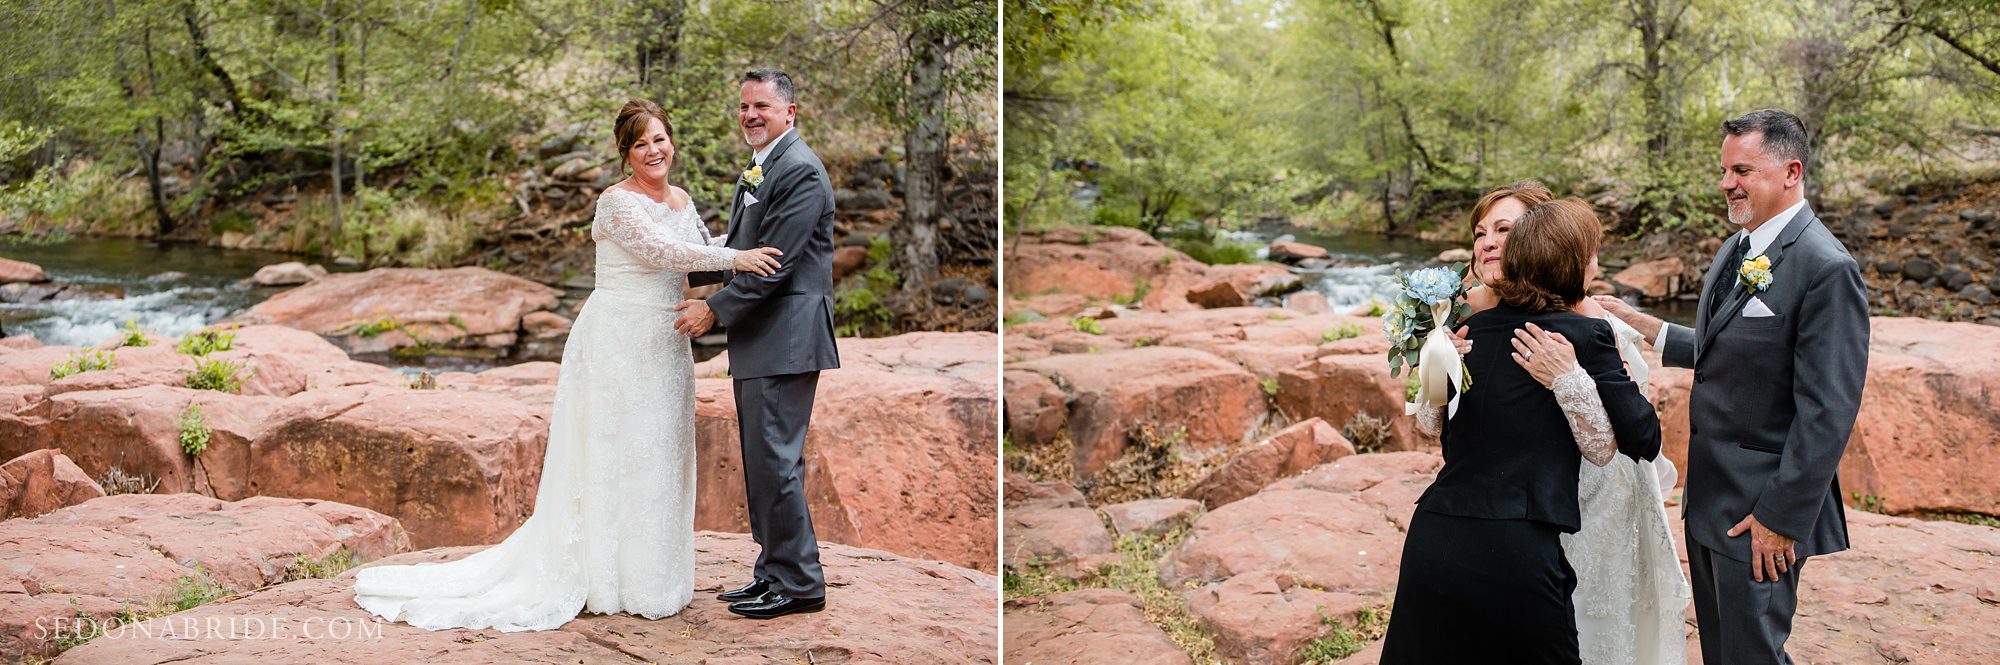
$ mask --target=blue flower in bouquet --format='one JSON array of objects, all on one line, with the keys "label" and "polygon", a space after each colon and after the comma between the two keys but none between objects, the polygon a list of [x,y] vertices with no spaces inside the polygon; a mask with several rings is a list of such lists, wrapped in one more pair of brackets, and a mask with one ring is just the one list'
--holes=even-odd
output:
[{"label": "blue flower in bouquet", "polygon": [[1404,290],[1406,296],[1426,306],[1448,301],[1455,297],[1462,283],[1462,277],[1448,268],[1438,267],[1418,270],[1410,274],[1405,281]]},{"label": "blue flower in bouquet", "polygon": [[1413,331],[1412,321],[1400,310],[1390,310],[1382,316],[1385,333],[1394,346],[1401,346],[1411,338]]}]

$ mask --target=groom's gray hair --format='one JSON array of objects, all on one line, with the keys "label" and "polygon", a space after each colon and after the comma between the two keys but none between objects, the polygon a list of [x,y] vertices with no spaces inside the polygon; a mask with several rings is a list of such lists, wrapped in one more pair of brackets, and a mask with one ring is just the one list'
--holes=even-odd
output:
[{"label": "groom's gray hair", "polygon": [[1810,153],[1809,136],[1803,122],[1796,116],[1786,111],[1775,109],[1759,109],[1722,123],[1722,127],[1726,135],[1734,136],[1760,132],[1762,136],[1760,144],[1763,151],[1784,161],[1797,160],[1804,164],[1808,162]]},{"label": "groom's gray hair", "polygon": [[796,104],[794,85],[790,77],[781,70],[766,67],[755,69],[744,74],[741,82],[768,82],[774,84],[778,95],[789,104]]}]

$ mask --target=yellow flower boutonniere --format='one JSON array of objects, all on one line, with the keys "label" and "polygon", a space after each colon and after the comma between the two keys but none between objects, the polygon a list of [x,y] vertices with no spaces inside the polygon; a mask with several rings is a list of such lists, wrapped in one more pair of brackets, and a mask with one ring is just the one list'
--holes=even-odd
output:
[{"label": "yellow flower boutonniere", "polygon": [[764,178],[760,165],[755,165],[742,173],[741,178],[743,183],[750,189],[754,190],[763,182]]},{"label": "yellow flower boutonniere", "polygon": [[1744,261],[1739,272],[1739,280],[1745,286],[1746,290],[1752,293],[1767,290],[1772,282],[1771,263],[1767,256],[1761,255]]}]

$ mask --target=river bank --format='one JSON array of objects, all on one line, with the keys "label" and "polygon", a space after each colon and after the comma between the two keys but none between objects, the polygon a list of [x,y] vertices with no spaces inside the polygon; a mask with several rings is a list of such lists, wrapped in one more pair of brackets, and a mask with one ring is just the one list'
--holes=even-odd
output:
[{"label": "river bank", "polygon": [[[1368,662],[1378,651],[1410,505],[1437,471],[1437,443],[1402,416],[1408,386],[1389,372],[1380,318],[1329,305],[1327,294],[1303,286],[1312,269],[1265,263],[1213,267],[1129,229],[1060,228],[1023,234],[1009,254],[1010,293],[1003,379],[1007,478],[1003,551],[1009,657],[1060,660],[1105,658],[1112,647],[1159,662]],[[1873,318],[1867,388],[1840,474],[1856,536],[1855,551],[1826,557],[1827,575],[1808,577],[1803,597],[1825,609],[1802,613],[1797,635],[1841,636],[1812,642],[1813,658],[1841,662],[1894,661],[1918,650],[1942,663],[1983,663],[1994,654],[1977,636],[1992,592],[1973,580],[2000,572],[1989,561],[2000,552],[2000,495],[1986,479],[2000,470],[2000,408],[1972,396],[2000,392],[2000,327],[1880,315]],[[1668,368],[1648,349],[1652,398],[1661,415],[1665,455],[1686,469],[1691,371]],[[1267,252],[1302,264],[1315,248],[1272,245]],[[1951,621],[1920,622],[1934,607],[1961,608]],[[1597,289],[1630,293],[1617,271]],[[1358,260],[1352,274],[1367,276],[1376,264]],[[1926,564],[1887,571],[1904,558]]]}]

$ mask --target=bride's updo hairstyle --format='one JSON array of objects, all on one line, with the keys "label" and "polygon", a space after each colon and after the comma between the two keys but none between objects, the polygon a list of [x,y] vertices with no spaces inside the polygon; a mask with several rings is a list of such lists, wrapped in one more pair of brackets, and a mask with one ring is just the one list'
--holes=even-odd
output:
[{"label": "bride's updo hairstyle", "polygon": [[622,168],[630,169],[627,163],[628,154],[632,146],[640,140],[642,133],[647,129],[647,119],[659,119],[667,135],[672,138],[674,134],[673,128],[664,111],[657,103],[642,99],[634,99],[627,102],[618,113],[614,127],[617,154]]},{"label": "bride's updo hairstyle", "polygon": [[1531,206],[1513,225],[1501,261],[1504,278],[1491,285],[1500,299],[1507,304],[1535,313],[1566,311],[1585,297],[1587,271],[1598,250],[1602,229],[1601,222],[1588,205],[1578,198],[1566,198]]}]

